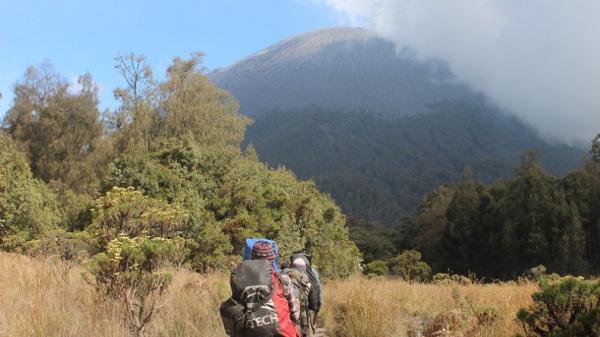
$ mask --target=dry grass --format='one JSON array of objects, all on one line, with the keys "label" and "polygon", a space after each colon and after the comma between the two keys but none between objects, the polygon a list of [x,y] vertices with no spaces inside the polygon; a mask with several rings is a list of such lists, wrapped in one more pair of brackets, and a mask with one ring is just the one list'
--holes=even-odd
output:
[{"label": "dry grass", "polygon": [[[532,285],[474,285],[470,286],[411,284],[393,280],[370,280],[359,278],[353,280],[333,281],[325,285],[325,305],[322,316],[331,337],[367,337],[410,336],[439,337],[512,336],[517,330],[514,320],[516,309],[530,304],[530,296],[536,287]],[[66,268],[61,262],[0,253],[0,337],[84,337],[91,336],[130,337],[129,333],[123,323],[123,313],[118,303],[103,299],[96,294],[93,287],[83,280],[81,267]],[[224,274],[200,275],[184,270],[176,270],[171,288],[163,299],[163,306],[147,330],[149,337],[173,336],[180,337],[225,337],[218,312],[219,303],[229,295],[228,276]]]},{"label": "dry grass", "polygon": [[488,337],[513,336],[518,330],[515,320],[515,314],[519,308],[529,306],[531,302],[531,294],[538,288],[533,284],[508,284],[470,285],[448,284],[439,285],[429,284],[412,284],[397,280],[357,278],[359,279],[338,281],[328,283],[325,289],[325,301],[327,308],[323,317],[331,334],[337,337],[382,337],[409,336],[440,337]]},{"label": "dry grass", "polygon": [[[80,266],[72,267],[64,278],[65,270],[61,262],[0,253],[0,337],[84,337],[91,336],[130,337],[129,331],[123,323],[124,314],[119,304],[109,300],[105,300],[96,294],[94,287],[85,282],[81,274],[84,270]],[[150,336],[188,336],[225,337],[218,312],[218,308],[223,298],[228,297],[229,287],[226,275],[220,274],[202,276],[183,270],[176,270],[171,288],[163,297],[163,305],[148,329]]]}]

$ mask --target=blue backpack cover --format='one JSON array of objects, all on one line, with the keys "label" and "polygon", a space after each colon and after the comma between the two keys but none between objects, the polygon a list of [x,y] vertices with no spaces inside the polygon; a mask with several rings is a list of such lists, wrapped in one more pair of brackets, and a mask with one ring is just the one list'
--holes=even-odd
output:
[{"label": "blue backpack cover", "polygon": [[274,253],[276,257],[274,263],[274,269],[277,273],[281,273],[281,272],[279,264],[279,252],[277,244],[274,240],[272,240],[261,238],[248,238],[250,239],[246,239],[246,245],[244,249],[243,260],[251,260],[251,257],[252,249],[255,243],[260,241],[264,241],[268,242],[272,244]]}]

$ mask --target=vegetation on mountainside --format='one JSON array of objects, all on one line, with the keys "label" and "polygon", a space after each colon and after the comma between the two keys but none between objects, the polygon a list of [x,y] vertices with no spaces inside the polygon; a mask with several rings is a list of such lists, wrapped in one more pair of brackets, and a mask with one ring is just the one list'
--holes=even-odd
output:
[{"label": "vegetation on mountainside", "polygon": [[[131,54],[116,57],[116,68],[123,76],[127,87],[115,89],[115,95],[121,103],[118,109],[99,114],[96,85],[90,75],[81,76],[77,88],[58,74],[47,64],[30,68],[15,88],[15,100],[4,120],[6,134],[0,137],[2,155],[0,183],[1,231],[0,242],[5,250],[39,253],[57,253],[63,257],[80,255],[71,251],[78,247],[90,255],[106,252],[110,242],[125,234],[127,239],[164,237],[165,233],[154,231],[169,221],[174,220],[178,229],[167,238],[180,240],[187,255],[178,258],[178,262],[200,271],[229,268],[229,262],[238,258],[243,239],[249,236],[264,236],[278,240],[283,254],[298,250],[309,251],[324,277],[339,277],[357,272],[360,262],[360,252],[349,239],[344,216],[332,200],[318,191],[313,183],[299,181],[286,169],[271,170],[256,160],[251,150],[245,156],[240,149],[249,120],[238,113],[237,103],[228,93],[213,86],[201,69],[202,54],[194,54],[188,59],[175,58],[167,70],[165,81],[156,81],[145,58]],[[45,250],[41,246],[51,238],[65,246]]]},{"label": "vegetation on mountainside", "polygon": [[514,178],[486,185],[475,180],[467,174],[459,184],[442,186],[424,199],[418,213],[406,222],[412,233],[411,246],[423,253],[424,258],[437,271],[451,270],[458,273],[474,273],[481,277],[512,278],[533,266],[543,264],[549,271],[564,274],[597,274],[600,270],[600,250],[595,243],[600,231],[600,212],[597,207],[600,203],[600,169],[595,161],[589,160],[579,168],[560,178],[550,175],[537,164],[535,153],[527,153],[523,158]]},{"label": "vegetation on mountainside", "polygon": [[276,110],[255,116],[255,122],[249,126],[245,142],[254,146],[261,160],[273,166],[284,165],[293,171],[301,178],[312,178],[323,191],[330,193],[348,216],[361,222],[396,225],[416,210],[421,197],[441,184],[459,181],[465,168],[470,166],[476,180],[488,183],[513,176],[513,168],[524,151],[535,149],[540,151],[540,164],[554,174],[563,174],[577,166],[581,160],[583,152],[567,146],[554,146],[540,139],[532,129],[483,101],[444,101],[431,107],[432,112],[399,118],[388,115],[379,115],[370,111],[356,112],[314,107],[291,110]]}]

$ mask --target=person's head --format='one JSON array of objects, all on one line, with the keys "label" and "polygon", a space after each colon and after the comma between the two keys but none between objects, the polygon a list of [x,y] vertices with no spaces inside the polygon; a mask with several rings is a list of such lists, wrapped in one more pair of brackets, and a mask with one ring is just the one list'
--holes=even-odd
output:
[{"label": "person's head", "polygon": [[296,257],[292,262],[291,267],[303,270],[306,270],[307,266],[306,262],[303,258],[299,257]]},{"label": "person's head", "polygon": [[251,257],[254,260],[268,260],[272,262],[274,261],[276,257],[274,251],[273,246],[270,242],[264,241],[257,241],[252,248]]}]

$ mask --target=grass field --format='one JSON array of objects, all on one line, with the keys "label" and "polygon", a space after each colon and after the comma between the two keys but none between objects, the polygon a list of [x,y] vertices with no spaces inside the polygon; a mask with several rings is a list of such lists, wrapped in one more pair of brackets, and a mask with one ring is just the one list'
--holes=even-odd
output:
[{"label": "grass field", "polygon": [[[364,337],[409,336],[439,337],[512,336],[519,331],[514,318],[517,309],[531,304],[531,294],[537,287],[531,284],[454,285],[412,284],[396,280],[356,278],[329,282],[324,287],[325,306],[320,317],[330,337]],[[93,286],[86,282],[84,270],[81,266],[68,266],[59,261],[48,259],[33,259],[23,256],[0,253],[0,337],[68,337],[99,336],[122,337],[131,336],[123,322],[123,313],[119,304],[97,295]],[[147,336],[206,337],[225,337],[218,312],[221,301],[229,295],[228,274],[199,275],[185,270],[173,270],[174,280],[168,292],[162,296],[160,309],[147,331]]]}]

